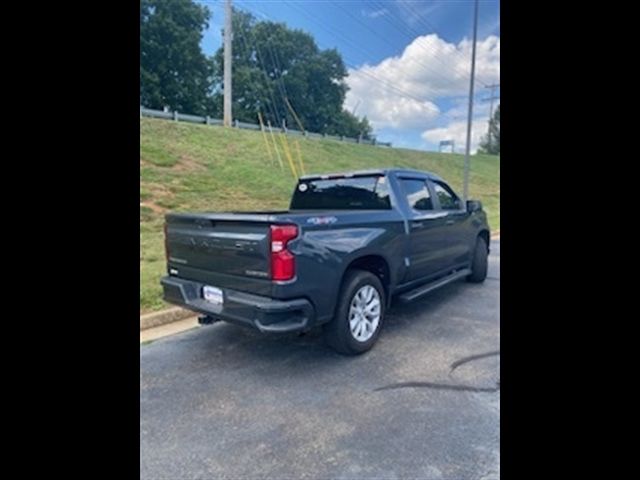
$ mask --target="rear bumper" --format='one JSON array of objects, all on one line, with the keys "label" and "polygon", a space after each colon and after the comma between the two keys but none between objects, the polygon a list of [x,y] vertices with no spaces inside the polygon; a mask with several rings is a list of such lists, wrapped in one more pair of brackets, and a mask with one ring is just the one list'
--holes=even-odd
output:
[{"label": "rear bumper", "polygon": [[250,294],[229,289],[223,289],[223,305],[217,305],[204,300],[202,296],[203,283],[167,276],[162,278],[163,296],[165,301],[178,305],[190,310],[232,323],[253,327],[263,332],[292,332],[305,330],[313,324],[315,317],[313,305],[306,299],[281,300]]}]

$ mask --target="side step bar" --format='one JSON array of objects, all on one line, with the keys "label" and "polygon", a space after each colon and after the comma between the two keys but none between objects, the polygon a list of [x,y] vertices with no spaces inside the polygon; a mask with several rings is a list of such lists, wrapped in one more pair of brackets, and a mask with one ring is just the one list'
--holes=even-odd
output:
[{"label": "side step bar", "polygon": [[397,297],[403,303],[412,301],[428,293],[452,282],[465,277],[471,273],[470,269],[466,268],[454,272],[445,277],[439,279],[430,283],[423,285],[402,294]]}]

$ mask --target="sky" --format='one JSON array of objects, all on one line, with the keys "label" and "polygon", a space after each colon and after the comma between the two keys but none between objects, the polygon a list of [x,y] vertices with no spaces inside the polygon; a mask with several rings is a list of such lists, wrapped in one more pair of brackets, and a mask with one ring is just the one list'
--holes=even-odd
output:
[{"label": "sky", "polygon": [[[390,141],[394,146],[425,150],[437,151],[441,140],[454,140],[455,152],[465,152],[473,22],[473,0],[449,0],[429,1],[405,0],[233,0],[234,7],[248,11],[259,19],[282,22],[311,34],[320,48],[336,48],[341,54],[350,73],[346,80],[349,87],[344,107],[360,116],[367,115],[379,141]],[[475,87],[471,150],[475,152],[482,136],[487,132],[491,90],[488,86],[500,83],[500,0],[479,0]],[[202,40],[203,51],[210,56],[221,46],[224,15],[224,2],[220,0],[195,0],[209,8],[212,14],[209,27]],[[499,97],[499,87],[495,92]]]}]

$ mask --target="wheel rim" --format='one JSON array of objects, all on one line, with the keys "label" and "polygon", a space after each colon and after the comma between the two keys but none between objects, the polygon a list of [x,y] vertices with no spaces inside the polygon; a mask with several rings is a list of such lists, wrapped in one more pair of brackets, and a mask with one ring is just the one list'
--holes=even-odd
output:
[{"label": "wheel rim", "polygon": [[350,304],[349,315],[349,323],[352,336],[359,342],[364,342],[368,340],[373,336],[377,329],[381,318],[381,300],[378,292],[372,285],[365,285],[358,290],[353,297]]}]

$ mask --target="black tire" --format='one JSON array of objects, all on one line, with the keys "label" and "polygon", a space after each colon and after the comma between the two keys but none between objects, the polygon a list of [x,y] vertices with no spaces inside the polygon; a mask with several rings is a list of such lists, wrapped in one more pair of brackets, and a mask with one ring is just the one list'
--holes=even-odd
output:
[{"label": "black tire", "polygon": [[[331,321],[323,326],[324,337],[328,345],[341,354],[350,355],[362,354],[372,348],[379,336],[385,315],[385,291],[379,278],[368,271],[354,269],[346,272],[339,298],[335,316]],[[372,286],[378,292],[380,303],[380,316],[377,327],[371,337],[365,341],[358,341],[352,333],[349,322],[349,310],[354,297],[361,288],[368,285]]]},{"label": "black tire", "polygon": [[487,278],[488,262],[488,247],[484,237],[478,237],[476,243],[471,266],[472,273],[466,277],[466,281],[473,283],[481,283]]}]

